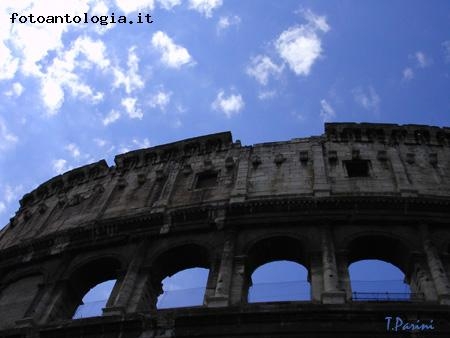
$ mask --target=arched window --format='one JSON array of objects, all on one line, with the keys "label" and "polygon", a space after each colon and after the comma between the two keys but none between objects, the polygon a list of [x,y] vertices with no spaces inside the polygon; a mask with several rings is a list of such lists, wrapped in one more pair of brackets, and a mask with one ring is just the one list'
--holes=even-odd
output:
[{"label": "arched window", "polygon": [[152,283],[150,292],[153,296],[151,302],[151,308],[169,308],[174,307],[197,306],[202,305],[209,273],[210,263],[209,253],[207,249],[197,244],[185,244],[171,249],[158,256],[152,263]]},{"label": "arched window", "polygon": [[209,270],[204,268],[190,268],[178,272],[171,276],[165,278],[162,282],[163,293],[158,298],[157,309],[196,306],[203,305],[203,303]]},{"label": "arched window", "polygon": [[311,292],[307,278],[308,273],[305,255],[302,248],[302,243],[297,239],[286,236],[275,236],[267,238],[261,240],[252,245],[247,254],[246,273],[246,283],[244,295],[245,299],[249,302],[311,300]]},{"label": "arched window", "polygon": [[[92,299],[94,297],[101,301],[106,305],[105,298],[108,299],[111,292],[113,281],[98,288],[95,287],[108,281],[115,280],[118,278],[118,274],[121,269],[121,264],[117,259],[110,257],[103,257],[88,262],[80,266],[71,272],[65,284],[64,292],[52,311],[52,317],[56,319],[80,318],[86,316],[97,316],[101,315],[101,309],[94,310],[95,306],[91,305],[79,308],[85,303],[85,299]],[[89,294],[88,298],[85,298],[92,288],[95,295]],[[100,296],[99,292],[104,292]],[[87,314],[92,312],[92,315]],[[78,308],[78,314],[76,313]],[[102,305],[97,306],[102,307]]]},{"label": "arched window", "polygon": [[251,286],[248,295],[248,302],[262,302],[285,301],[311,300],[310,289],[310,283],[307,281],[308,273],[307,269],[302,265],[291,261],[274,261],[263,265],[257,268],[253,273],[251,277]]},{"label": "arched window", "polygon": [[381,300],[386,301],[391,300],[395,301],[404,300],[409,300],[411,292],[409,285],[405,281],[405,277],[402,271],[391,263],[379,260],[361,260],[350,264],[349,271],[353,296],[353,300],[370,300],[377,301]]},{"label": "arched window", "polygon": [[400,240],[386,236],[380,235],[373,235],[369,236],[364,236],[354,239],[349,246],[349,269],[352,291],[352,299],[356,301],[403,301],[410,300],[412,295],[409,285],[403,281],[406,280],[404,272],[407,266],[410,251]]},{"label": "arched window", "polygon": [[75,319],[90,317],[101,316],[103,309],[106,305],[113,288],[117,280],[110,280],[98,284],[94,287],[89,290],[84,296],[82,300],[82,304],[78,306],[73,317]]}]

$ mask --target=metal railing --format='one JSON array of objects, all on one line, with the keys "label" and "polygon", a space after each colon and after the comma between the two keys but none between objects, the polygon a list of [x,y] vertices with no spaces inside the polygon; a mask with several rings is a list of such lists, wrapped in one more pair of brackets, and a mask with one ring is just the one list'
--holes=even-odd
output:
[{"label": "metal railing", "polygon": [[409,285],[402,280],[378,280],[374,281],[351,281],[352,293],[352,300],[357,301],[420,301],[424,300],[424,295],[421,293],[411,293]]},{"label": "metal railing", "polygon": [[424,293],[406,293],[384,292],[352,292],[352,300],[357,301],[407,301],[405,302],[424,301]]},{"label": "metal railing", "polygon": [[167,290],[162,294],[158,297],[157,306],[158,309],[185,307],[200,306],[203,304],[203,300],[205,292],[206,287],[197,287],[195,288],[183,289]]},{"label": "metal railing", "polygon": [[103,308],[106,306],[107,300],[108,299],[103,299],[105,300],[100,300],[96,301],[86,302],[78,306],[72,318],[75,319],[86,318],[90,317],[101,316]]},{"label": "metal railing", "polygon": [[[352,300],[357,301],[424,301],[424,293],[411,293],[409,286],[401,280],[380,280],[378,281],[351,281],[352,291]],[[277,282],[269,283],[255,283],[249,288],[248,295],[248,303],[265,302],[298,301],[309,301],[311,298],[311,292],[310,283],[304,280],[298,281]],[[197,288],[167,290],[158,297],[157,308],[162,309],[182,307],[202,306],[205,292],[205,287],[195,287]],[[107,299],[83,303],[78,307],[73,319],[92,317],[102,315],[102,310],[106,305]]]},{"label": "metal railing", "polygon": [[311,298],[310,283],[304,280],[302,281],[272,282],[270,283],[255,283],[249,288],[248,297],[248,303],[263,302],[290,301],[309,301]]}]

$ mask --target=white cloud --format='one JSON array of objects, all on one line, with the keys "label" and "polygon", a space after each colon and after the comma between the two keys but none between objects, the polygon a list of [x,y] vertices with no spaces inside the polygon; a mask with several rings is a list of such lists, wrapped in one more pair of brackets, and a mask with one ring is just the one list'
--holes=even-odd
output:
[{"label": "white cloud", "polygon": [[[11,52],[8,47],[3,43],[5,42],[0,41],[0,80],[5,80],[14,78],[19,66],[19,59],[13,56]],[[3,20],[2,23],[3,25]]]},{"label": "white cloud", "polygon": [[128,51],[128,57],[127,64],[128,68],[126,72],[125,72],[118,67],[114,67],[113,70],[114,80],[113,87],[116,88],[123,86],[127,94],[130,94],[134,91],[143,88],[145,84],[141,77],[139,73],[139,58],[135,51],[137,46],[132,46]]},{"label": "white cloud", "polygon": [[414,71],[409,67],[408,67],[403,70],[403,80],[406,81],[412,80],[414,77]]},{"label": "white cloud", "polygon": [[120,112],[119,112],[115,110],[111,110],[103,119],[102,121],[104,126],[106,126],[116,121],[120,118],[121,115]]},{"label": "white cloud", "polygon": [[140,148],[147,148],[151,145],[149,140],[147,139],[149,138],[145,138],[141,141],[136,138],[134,138],[131,142]]},{"label": "white cloud", "polygon": [[216,29],[217,27],[217,32],[220,33],[225,30],[229,28],[231,26],[237,26],[240,24],[241,20],[241,19],[239,16],[235,15],[233,16],[222,16],[217,23]]},{"label": "white cloud", "polygon": [[133,149],[146,148],[150,147],[151,145],[149,140],[147,139],[149,138],[145,138],[142,140],[137,139],[136,137],[132,139],[131,143],[126,144],[122,144],[118,147],[118,151],[120,154],[128,152]]},{"label": "white cloud", "polygon": [[3,151],[7,149],[11,146],[18,142],[18,137],[9,131],[5,122],[0,117],[0,150]]},{"label": "white cloud", "polygon": [[222,0],[189,0],[189,8],[197,11],[202,14],[206,17],[208,18],[212,16],[212,12],[219,7],[222,6]]},{"label": "white cloud", "polygon": [[279,76],[285,67],[276,65],[268,56],[259,55],[253,58],[252,58],[250,66],[247,67],[246,71],[248,75],[253,77],[262,85],[266,85],[268,82],[270,76]]},{"label": "white cloud", "polygon": [[352,92],[354,97],[355,102],[368,111],[373,111],[371,112],[377,113],[379,110],[380,99],[374,88],[370,86],[365,90],[361,87],[354,88]]},{"label": "white cloud", "polygon": [[52,161],[52,167],[55,173],[58,174],[62,174],[72,169],[72,167],[67,165],[69,164],[67,162],[65,159],[57,159]]},{"label": "white cloud", "polygon": [[129,97],[122,99],[121,103],[122,105],[125,109],[129,117],[132,118],[142,119],[143,118],[143,114],[142,110],[136,107],[137,99],[132,97]]},{"label": "white cloud", "polygon": [[167,10],[171,10],[172,8],[181,4],[181,0],[158,0],[158,2],[162,8],[166,9]]},{"label": "white cloud", "polygon": [[431,64],[431,60],[425,53],[421,51],[417,51],[414,55],[417,65],[420,68],[425,68]]},{"label": "white cloud", "polygon": [[444,50],[444,56],[445,62],[450,63],[450,40],[449,40],[442,42],[442,46]]},{"label": "white cloud", "polygon": [[73,158],[77,158],[80,157],[80,151],[77,145],[73,143],[71,143],[64,147],[65,150],[69,151],[71,155]]},{"label": "white cloud", "polygon": [[322,47],[319,33],[325,33],[330,29],[326,21],[325,17],[316,15],[312,11],[302,11],[307,23],[299,26],[293,26],[284,31],[275,42],[275,47],[281,58],[288,64],[290,68],[297,75],[307,76],[309,74],[314,62],[322,55]]},{"label": "white cloud", "polygon": [[102,151],[105,155],[106,152],[108,154],[114,151],[115,150],[115,146],[110,144],[110,142],[104,139],[98,138],[94,138],[93,140],[96,145],[100,148],[103,148]]},{"label": "white cloud", "polygon": [[106,140],[98,138],[94,138],[94,140],[93,140],[95,144],[99,147],[104,147],[108,142]]},{"label": "white cloud", "polygon": [[18,82],[14,82],[16,83],[13,83],[12,88],[4,93],[6,96],[10,97],[15,96],[13,97],[18,97],[22,94],[24,89],[22,85]]},{"label": "white cloud", "polygon": [[[2,22],[2,29],[0,29],[0,79],[12,79],[19,69],[23,75],[36,77],[40,82],[41,96],[48,115],[55,115],[64,102],[64,90],[68,89],[73,96],[79,96],[96,104],[102,97],[102,93],[95,92],[90,86],[80,80],[80,72],[76,68],[89,68],[94,65],[103,69],[108,66],[108,60],[104,54],[105,49],[102,41],[95,41],[91,38],[84,36],[79,37],[70,47],[64,46],[63,35],[71,30],[85,29],[78,24],[16,23],[12,24],[9,18],[12,13],[26,14],[31,13],[36,16],[59,15],[63,16],[67,13],[73,16],[82,14],[90,11],[93,0],[73,0],[61,1],[45,0],[35,1],[31,0],[13,1],[0,1],[0,22]],[[43,62],[52,52],[55,56],[49,66],[45,66],[49,62]],[[76,60],[83,55],[84,61]],[[92,9],[97,9],[97,5]]]},{"label": "white cloud", "polygon": [[[52,64],[47,68],[45,73],[35,74],[41,79],[41,94],[44,104],[48,108],[47,115],[53,115],[57,114],[64,101],[65,95],[64,88],[67,88],[74,97],[80,97],[89,101],[94,104],[100,102],[103,98],[103,93],[94,91],[91,87],[80,79],[77,67],[90,68],[95,65],[101,69],[108,67],[110,63],[105,54],[106,48],[103,42],[99,40],[94,41],[89,37],[82,36],[78,38],[67,51],[59,53],[53,60]],[[79,60],[82,55],[85,59]]]},{"label": "white cloud", "polygon": [[241,95],[239,93],[238,95],[232,94],[225,98],[225,92],[220,90],[215,100],[212,104],[212,109],[223,112],[227,118],[231,118],[234,115],[238,114],[242,110],[244,106],[244,102]]},{"label": "white cloud", "polygon": [[14,202],[14,201],[18,200],[18,199],[23,192],[24,189],[22,185],[20,185],[13,187],[9,185],[6,185],[4,191],[4,200],[8,203]]},{"label": "white cloud", "polygon": [[149,103],[152,108],[156,108],[157,107],[161,110],[165,110],[166,107],[170,102],[171,97],[172,93],[170,92],[164,92],[163,90],[159,90],[157,93],[152,96]]},{"label": "white cloud", "polygon": [[97,1],[94,5],[91,10],[91,13],[94,15],[108,15],[109,8],[108,8],[107,4],[103,1]]},{"label": "white cloud", "polygon": [[324,99],[323,98],[320,102],[321,106],[320,115],[323,120],[327,122],[332,120],[332,119],[336,117],[336,115],[335,111],[331,105]]},{"label": "white cloud", "polygon": [[[64,15],[69,12],[71,16],[81,15],[85,12],[89,12],[91,0],[72,0],[64,1],[42,0],[38,1],[26,0],[20,1],[1,1],[0,10],[4,16],[1,21],[3,33],[0,33],[0,39],[4,41],[5,45],[11,47],[10,54],[12,50],[16,50],[20,52],[17,57],[20,59],[20,69],[26,75],[39,75],[41,71],[40,61],[44,59],[50,51],[58,51],[63,48],[62,35],[72,28],[79,29],[79,24],[48,24],[44,23],[40,24],[11,24],[9,17],[10,13],[14,12],[26,14],[27,13],[32,13],[36,16],[42,15],[48,16],[50,7],[52,15]],[[15,63],[11,60],[6,62]],[[0,60],[5,60],[2,56]]]},{"label": "white cloud", "polygon": [[179,45],[175,44],[171,38],[165,33],[161,31],[158,31],[153,34],[152,39],[152,43],[153,47],[157,49],[162,54],[161,61],[167,66],[171,68],[179,68],[184,65],[188,64],[193,63],[192,58],[187,49]]},{"label": "white cloud", "polygon": [[302,122],[306,119],[305,118],[304,114],[301,113],[297,111],[292,111],[291,114],[293,116],[299,121]]},{"label": "white cloud", "polygon": [[132,0],[134,1],[126,0],[116,0],[116,4],[119,9],[127,15],[127,14],[141,10],[145,9],[152,10],[154,9],[154,0]]},{"label": "white cloud", "polygon": [[6,207],[5,203],[0,201],[0,214],[4,213],[6,209]]},{"label": "white cloud", "polygon": [[181,120],[178,117],[174,119],[172,125],[175,128],[179,128],[183,126],[183,124]]},{"label": "white cloud", "polygon": [[312,26],[314,29],[319,30],[323,32],[327,32],[331,29],[330,28],[326,20],[326,17],[322,16],[319,16],[315,14],[310,10],[305,10],[300,12],[304,17],[310,26]]},{"label": "white cloud", "polygon": [[270,90],[272,91],[263,91],[258,94],[258,98],[261,100],[266,100],[274,98],[277,94],[275,90]]}]

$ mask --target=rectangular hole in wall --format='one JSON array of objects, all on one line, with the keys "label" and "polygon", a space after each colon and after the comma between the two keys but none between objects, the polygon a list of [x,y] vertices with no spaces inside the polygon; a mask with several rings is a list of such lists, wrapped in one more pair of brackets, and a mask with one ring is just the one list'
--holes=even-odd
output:
[{"label": "rectangular hole in wall", "polygon": [[217,186],[218,177],[218,173],[213,171],[207,171],[205,172],[199,173],[196,180],[195,189],[209,188]]},{"label": "rectangular hole in wall", "polygon": [[363,160],[357,159],[359,160],[352,160],[344,161],[344,165],[345,165],[347,171],[348,177],[369,177],[369,161],[367,160]]}]

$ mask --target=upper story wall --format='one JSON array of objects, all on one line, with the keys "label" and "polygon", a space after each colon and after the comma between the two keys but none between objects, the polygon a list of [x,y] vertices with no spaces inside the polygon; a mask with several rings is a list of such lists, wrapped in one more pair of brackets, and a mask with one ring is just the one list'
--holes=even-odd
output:
[{"label": "upper story wall", "polygon": [[[74,231],[80,227],[100,221],[121,219],[125,222],[137,216],[148,217],[164,225],[166,217],[201,218],[202,206],[225,206],[231,203],[279,198],[338,198],[342,196],[382,196],[450,198],[450,129],[415,125],[328,123],[322,136],[246,146],[232,140],[231,133],[227,132],[204,136],[146,149],[138,150],[116,156],[115,165],[110,167],[102,161],[76,169],[55,177],[24,196],[20,202],[20,208],[9,224],[0,234],[0,249],[45,237],[55,232]],[[189,210],[177,215],[180,209]]]}]

